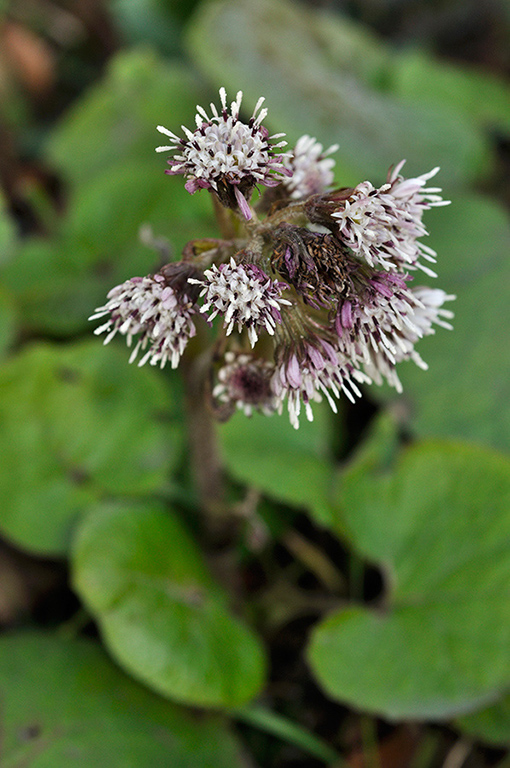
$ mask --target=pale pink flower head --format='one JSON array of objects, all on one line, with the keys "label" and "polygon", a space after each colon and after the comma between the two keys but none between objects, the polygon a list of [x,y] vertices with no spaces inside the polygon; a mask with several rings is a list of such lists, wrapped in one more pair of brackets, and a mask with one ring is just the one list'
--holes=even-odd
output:
[{"label": "pale pink flower head", "polygon": [[231,334],[236,326],[239,332],[246,328],[252,348],[257,341],[260,330],[264,330],[270,335],[274,334],[276,325],[282,322],[281,312],[284,307],[292,305],[290,301],[282,297],[282,291],[288,287],[285,283],[270,279],[260,267],[252,263],[238,264],[232,257],[230,262],[212,266],[210,270],[205,270],[203,279],[190,278],[189,283],[203,286],[199,296],[205,300],[200,312],[207,314],[210,322],[218,315],[223,316],[227,336]]},{"label": "pale pink flower head", "polygon": [[336,161],[328,156],[338,150],[338,145],[332,145],[327,150],[323,150],[323,145],[308,135],[303,135],[297,142],[291,157],[287,158],[284,162],[287,168],[292,172],[291,176],[283,181],[283,185],[292,200],[302,200],[312,195],[327,192],[331,187],[334,180],[333,169]]},{"label": "pale pink flower head", "polygon": [[355,368],[332,344],[325,339],[310,335],[308,339],[300,342],[293,347],[281,348],[277,354],[277,361],[272,381],[272,388],[277,398],[278,412],[282,413],[283,405],[286,399],[290,422],[294,428],[298,428],[302,405],[309,421],[313,420],[312,402],[321,402],[324,395],[333,411],[338,412],[335,399],[339,398],[342,391],[353,402],[355,397],[360,397],[361,393],[356,383],[370,383],[369,378]]},{"label": "pale pink flower head", "polygon": [[419,240],[429,234],[422,221],[423,213],[430,208],[450,204],[440,196],[441,188],[425,186],[438,171],[439,167],[416,178],[405,179],[400,172],[405,161],[401,161],[394,169],[389,171],[387,183],[376,189],[370,181],[362,182],[352,189],[339,190],[323,197],[312,198],[307,207],[311,220],[331,229],[341,242],[351,250],[354,255],[362,259],[371,267],[393,271],[420,269],[434,278],[436,273],[419,260],[435,262],[437,253]]},{"label": "pale pink flower head", "polygon": [[196,128],[193,132],[182,125],[185,138],[181,138],[163,126],[157,126],[157,130],[171,139],[168,145],[156,147],[156,152],[174,152],[173,159],[168,161],[171,168],[165,172],[172,175],[181,174],[187,177],[186,190],[192,194],[202,188],[212,189],[226,207],[240,210],[245,219],[250,219],[252,215],[249,203],[253,188],[258,184],[268,187],[276,186],[292,172],[283,164],[286,155],[278,152],[286,145],[286,141],[272,142],[286,135],[281,133],[270,136],[262,123],[267,114],[267,109],[262,107],[265,98],[259,98],[248,124],[243,122],[239,118],[243,93],[239,91],[235,99],[228,108],[226,91],[223,87],[219,90],[221,105],[219,112],[214,104],[210,104],[211,116],[201,107],[197,105]]},{"label": "pale pink flower head", "polygon": [[192,318],[196,311],[193,301],[185,294],[179,294],[167,282],[166,278],[161,274],[145,277],[134,277],[115,287],[108,294],[106,304],[96,309],[94,314],[88,319],[93,320],[108,316],[107,321],[94,330],[95,334],[107,333],[104,344],[109,343],[117,333],[125,336],[129,348],[135,336],[139,337],[130,356],[130,362],[134,361],[140,351],[144,352],[138,363],[139,367],[149,361],[151,365],[159,364],[162,369],[169,360],[172,368],[177,367],[190,338],[197,332]]},{"label": "pale pink flower head", "polygon": [[227,418],[236,409],[242,410],[247,416],[251,416],[255,410],[266,415],[272,415],[277,407],[277,399],[271,388],[271,379],[274,369],[274,365],[268,361],[243,352],[227,351],[224,357],[224,363],[217,372],[217,383],[212,392],[213,398],[225,405]]},{"label": "pale pink flower head", "polygon": [[364,291],[357,296],[350,296],[341,304],[336,320],[336,327],[339,337],[339,348],[344,355],[360,366],[373,383],[381,384],[385,380],[399,392],[403,389],[396,370],[397,363],[411,359],[424,370],[428,367],[415,349],[415,345],[422,337],[435,333],[434,324],[449,329],[453,328],[448,321],[453,318],[453,312],[443,308],[443,304],[456,298],[441,290],[422,287],[412,288],[407,285],[408,276],[380,272],[373,275]]}]

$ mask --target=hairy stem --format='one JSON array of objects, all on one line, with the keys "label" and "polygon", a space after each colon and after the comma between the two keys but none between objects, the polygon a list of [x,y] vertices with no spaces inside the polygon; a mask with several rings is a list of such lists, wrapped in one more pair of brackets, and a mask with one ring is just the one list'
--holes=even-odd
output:
[{"label": "hairy stem", "polygon": [[188,435],[191,465],[201,506],[208,520],[208,525],[212,533],[219,530],[220,520],[225,518],[225,498],[223,470],[218,448],[215,426],[206,395],[207,379],[210,366],[210,354],[204,353],[196,357],[182,358],[182,370],[185,387],[185,403],[188,426]]}]

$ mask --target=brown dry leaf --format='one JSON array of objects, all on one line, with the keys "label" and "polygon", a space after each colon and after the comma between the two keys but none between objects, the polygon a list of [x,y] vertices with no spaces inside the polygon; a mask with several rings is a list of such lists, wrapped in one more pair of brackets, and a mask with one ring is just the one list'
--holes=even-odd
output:
[{"label": "brown dry leaf", "polygon": [[[380,768],[408,768],[419,742],[419,736],[417,729],[406,725],[402,725],[397,727],[387,736],[378,743],[376,763]],[[375,761],[369,762],[361,747],[356,747],[347,758],[348,765],[352,768],[368,768]]]}]

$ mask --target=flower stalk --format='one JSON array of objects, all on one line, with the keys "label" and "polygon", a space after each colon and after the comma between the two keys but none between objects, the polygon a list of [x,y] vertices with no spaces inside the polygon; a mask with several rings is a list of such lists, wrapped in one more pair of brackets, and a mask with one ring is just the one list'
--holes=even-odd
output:
[{"label": "flower stalk", "polygon": [[193,356],[185,354],[181,367],[184,385],[184,393],[188,440],[192,475],[194,476],[200,507],[205,514],[205,519],[209,527],[209,532],[214,539],[221,538],[224,532],[225,520],[227,509],[225,499],[225,490],[223,469],[220,456],[215,423],[207,395],[210,366],[210,350]]}]

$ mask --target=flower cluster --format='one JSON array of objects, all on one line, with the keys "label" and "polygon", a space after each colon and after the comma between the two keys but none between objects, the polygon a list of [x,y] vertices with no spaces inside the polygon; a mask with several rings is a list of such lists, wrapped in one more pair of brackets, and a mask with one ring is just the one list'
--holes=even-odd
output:
[{"label": "flower cluster", "polygon": [[250,354],[227,351],[224,357],[224,363],[217,373],[218,382],[212,392],[213,398],[227,406],[226,415],[230,417],[235,409],[240,409],[249,417],[256,410],[270,416],[278,407],[277,398],[271,386],[271,378],[273,374],[273,366],[268,361]]},{"label": "flower cluster", "polygon": [[355,381],[370,383],[369,379],[358,370],[354,369],[336,346],[312,332],[303,344],[279,349],[281,360],[276,364],[271,386],[277,397],[278,413],[282,413],[283,403],[287,400],[289,419],[294,428],[299,428],[299,417],[303,403],[308,420],[313,420],[311,401],[320,402],[324,394],[333,411],[338,411],[334,398],[339,398],[342,391],[353,403],[355,396],[362,396]]},{"label": "flower cluster", "polygon": [[[261,98],[246,123],[241,117],[242,93],[229,105],[222,87],[219,110],[211,103],[210,114],[198,106],[195,131],[183,127],[183,139],[160,125],[157,129],[171,140],[156,151],[170,153],[168,173],[184,175],[189,193],[207,188],[225,210],[219,220],[225,240],[193,240],[184,248],[182,260],[166,265],[155,274],[129,280],[109,292],[107,302],[90,319],[108,318],[95,332],[106,333],[105,344],[118,333],[125,336],[129,347],[137,336],[130,361],[142,353],[139,363],[177,366],[199,324],[220,327],[209,356],[215,381],[209,391],[212,411],[222,420],[239,408],[247,415],[281,413],[286,404],[291,423],[297,428],[302,410],[312,420],[312,404],[326,398],[334,410],[341,394],[352,400],[361,395],[360,386],[386,382],[401,391],[396,365],[407,359],[427,368],[414,346],[420,339],[435,332],[436,325],[450,330],[453,313],[444,306],[455,297],[439,289],[413,285],[413,273],[417,270],[436,276],[422,261],[436,262],[436,253],[420,240],[428,234],[422,220],[425,210],[446,204],[439,188],[426,186],[439,169],[406,180],[402,175],[403,161],[389,171],[386,183],[378,188],[366,180],[352,188],[332,189],[335,145],[326,150],[310,135],[299,138],[293,152],[282,152],[283,134],[271,134],[262,124],[267,115]],[[261,194],[259,202],[251,202],[256,188]],[[199,335],[210,340],[210,332]]]}]

